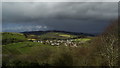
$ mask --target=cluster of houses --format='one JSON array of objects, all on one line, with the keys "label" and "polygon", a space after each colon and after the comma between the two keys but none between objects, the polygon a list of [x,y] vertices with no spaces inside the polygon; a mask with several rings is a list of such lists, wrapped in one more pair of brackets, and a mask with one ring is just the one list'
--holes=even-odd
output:
[{"label": "cluster of houses", "polygon": [[32,39],[28,39],[29,41],[42,43],[43,44],[48,44],[54,46],[65,45],[66,46],[75,47],[80,46],[78,45],[85,43],[83,42],[75,42],[74,39],[68,40],[40,40]]}]

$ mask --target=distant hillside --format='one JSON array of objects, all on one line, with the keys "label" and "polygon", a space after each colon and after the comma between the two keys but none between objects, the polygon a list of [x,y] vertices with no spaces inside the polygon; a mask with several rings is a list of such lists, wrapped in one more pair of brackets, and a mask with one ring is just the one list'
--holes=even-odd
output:
[{"label": "distant hillside", "polygon": [[52,30],[48,30],[50,31],[34,31],[24,32],[20,32],[24,34],[29,34],[40,35],[52,32],[63,33],[72,35],[76,35],[80,36],[78,35],[90,36],[94,36],[96,35],[85,33],[80,33],[74,32],[62,31]]},{"label": "distant hillside", "polygon": [[59,32],[48,32],[43,34],[42,34],[38,36],[39,38],[44,39],[64,39],[77,38],[79,36],[70,34]]}]

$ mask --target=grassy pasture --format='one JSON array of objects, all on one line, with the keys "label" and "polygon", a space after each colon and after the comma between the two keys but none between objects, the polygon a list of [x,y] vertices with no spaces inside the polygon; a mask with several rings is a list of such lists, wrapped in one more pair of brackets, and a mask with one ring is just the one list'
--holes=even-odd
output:
[{"label": "grassy pasture", "polygon": [[79,42],[86,42],[92,40],[89,38],[77,38],[79,39],[74,39],[74,41]]},{"label": "grassy pasture", "polygon": [[[6,53],[11,52],[12,49],[13,51],[16,50],[20,53],[29,53],[31,50],[31,48],[36,47],[44,46],[48,46],[49,45],[45,45],[37,42],[20,42],[16,43],[13,43],[5,45],[3,45],[3,52]],[[7,51],[5,50],[8,49]]]}]

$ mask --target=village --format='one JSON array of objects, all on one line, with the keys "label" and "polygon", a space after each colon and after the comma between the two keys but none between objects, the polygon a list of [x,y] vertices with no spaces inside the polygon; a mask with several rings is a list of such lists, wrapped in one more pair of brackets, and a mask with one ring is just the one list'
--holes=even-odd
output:
[{"label": "village", "polygon": [[48,45],[54,46],[58,46],[63,45],[71,47],[78,47],[80,45],[85,43],[87,41],[75,41],[75,39],[71,39],[61,40],[41,40],[31,39],[27,39],[32,42],[37,42]]}]

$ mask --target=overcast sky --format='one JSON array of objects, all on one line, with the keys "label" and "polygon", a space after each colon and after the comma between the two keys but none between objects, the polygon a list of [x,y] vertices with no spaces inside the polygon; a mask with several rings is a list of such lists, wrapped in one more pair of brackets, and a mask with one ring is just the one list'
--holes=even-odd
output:
[{"label": "overcast sky", "polygon": [[2,9],[3,31],[16,32],[32,31],[47,30],[60,30],[76,32],[93,33],[99,33],[103,31],[111,22],[113,20],[117,19],[118,15],[118,3],[116,2],[4,2],[2,5]]},{"label": "overcast sky", "polygon": [[119,0],[1,0],[4,2],[119,2]]}]

